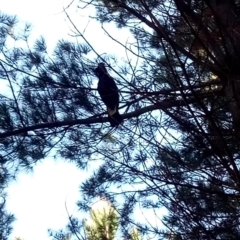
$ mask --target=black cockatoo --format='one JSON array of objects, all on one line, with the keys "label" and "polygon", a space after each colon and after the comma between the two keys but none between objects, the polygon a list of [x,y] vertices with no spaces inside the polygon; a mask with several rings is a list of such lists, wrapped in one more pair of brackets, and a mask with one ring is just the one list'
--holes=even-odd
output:
[{"label": "black cockatoo", "polygon": [[109,121],[112,127],[118,126],[118,125],[122,123],[123,119],[121,115],[120,115],[118,111],[119,103],[119,94],[118,89],[114,80],[108,73],[106,68],[105,67],[104,63],[99,63],[97,68],[94,71],[99,80],[98,85],[98,89],[97,87],[100,96],[102,100],[107,107],[107,109]]}]

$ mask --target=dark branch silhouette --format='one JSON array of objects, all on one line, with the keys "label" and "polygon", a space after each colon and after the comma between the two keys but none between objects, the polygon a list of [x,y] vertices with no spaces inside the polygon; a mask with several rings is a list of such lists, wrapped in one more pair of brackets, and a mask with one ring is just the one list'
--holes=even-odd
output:
[{"label": "dark branch silhouette", "polygon": [[[16,130],[0,133],[0,138],[4,138],[21,134],[25,134],[30,131],[33,131],[41,129],[50,129],[60,127],[68,126],[81,125],[85,125],[99,123],[104,123],[109,121],[108,117],[98,117],[94,118],[92,117],[90,118],[84,119],[80,119],[63,121],[59,121],[47,123],[43,123],[30,126],[21,128]],[[164,101],[155,105],[151,105],[137,110],[129,113],[123,114],[121,115],[123,119],[129,119],[134,117],[138,117],[138,116],[147,112],[148,112],[159,109],[160,110],[164,110],[170,108],[174,106],[184,106],[195,101],[195,99],[192,99],[187,102],[185,102],[182,100],[173,101],[169,100],[170,101]]]}]

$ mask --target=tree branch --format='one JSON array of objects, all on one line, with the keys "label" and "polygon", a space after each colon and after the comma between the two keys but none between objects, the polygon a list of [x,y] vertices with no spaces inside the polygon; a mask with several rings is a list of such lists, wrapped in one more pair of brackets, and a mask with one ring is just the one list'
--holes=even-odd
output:
[{"label": "tree branch", "polygon": [[[91,118],[83,119],[69,120],[63,121],[59,121],[47,123],[43,123],[25,127],[11,131],[0,133],[0,139],[3,138],[14,136],[22,134],[27,134],[27,132],[42,129],[50,129],[54,128],[67,126],[82,125],[87,125],[91,124],[108,122],[109,121],[107,117],[89,117]],[[163,110],[176,106],[184,106],[192,102],[194,102],[194,99],[190,99],[187,103],[182,100],[167,100],[162,102],[155,105],[151,105],[134,111],[129,113],[123,114],[122,115],[123,119],[127,119],[140,116],[141,115],[147,112],[153,111],[159,109],[159,110]]]}]

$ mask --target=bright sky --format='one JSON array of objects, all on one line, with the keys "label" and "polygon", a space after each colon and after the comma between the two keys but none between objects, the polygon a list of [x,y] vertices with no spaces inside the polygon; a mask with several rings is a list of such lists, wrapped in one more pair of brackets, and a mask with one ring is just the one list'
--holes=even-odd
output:
[{"label": "bright sky", "polygon": [[34,172],[29,174],[19,174],[17,181],[12,184],[11,185],[8,190],[8,195],[7,204],[9,211],[15,214],[17,220],[14,224],[14,229],[11,240],[15,237],[20,237],[25,240],[44,240],[48,238],[47,229],[50,228],[56,230],[65,226],[68,221],[67,213],[77,215],[77,209],[75,204],[79,197],[78,189],[79,183],[87,177],[87,173],[82,173],[73,165],[65,163],[59,160],[55,161],[51,159],[47,158],[44,163],[40,163],[34,168]]},{"label": "bright sky", "polygon": [[[11,238],[20,237],[25,240],[44,240],[48,239],[47,228],[56,229],[63,228],[68,221],[67,216],[67,211],[65,208],[65,203],[70,214],[77,214],[75,203],[79,198],[79,193],[78,188],[80,184],[89,175],[86,173],[81,173],[75,166],[68,163],[64,163],[61,159],[54,160],[49,157],[36,165],[33,173],[26,174],[26,173],[19,174],[17,181],[11,184],[8,189],[8,208],[10,212],[14,213],[17,220],[14,225],[14,230]],[[30,22],[33,26],[33,30],[31,35],[33,40],[43,35],[47,42],[47,46],[51,49],[55,46],[57,40],[67,38],[73,41],[76,40],[69,36],[71,27],[63,11],[63,6],[67,6],[72,0],[43,0],[39,1],[29,0],[0,0],[1,12],[10,14],[17,15],[20,20]],[[94,13],[93,9],[89,11],[76,12],[75,4],[68,12],[73,21],[81,31],[86,28],[85,36],[99,53],[107,52],[126,59],[125,51],[120,48],[118,44],[112,42],[103,32],[101,28],[97,23],[93,22],[88,23],[88,15]],[[118,40],[124,43],[131,38],[127,30],[121,30],[111,27],[111,31]]]},{"label": "bright sky", "polygon": [[[25,240],[43,240],[48,239],[47,228],[55,229],[64,228],[68,221],[65,203],[70,214],[77,214],[77,209],[75,204],[79,197],[79,193],[78,189],[81,182],[87,178],[87,173],[81,173],[73,164],[65,163],[59,159],[55,160],[48,158],[36,165],[32,173],[22,173],[18,175],[17,181],[11,184],[8,189],[8,196],[7,205],[10,212],[14,213],[17,220],[14,224],[14,230],[11,238],[20,237]],[[0,0],[1,12],[10,14],[17,15],[20,21],[25,21],[32,24],[33,28],[31,36],[33,40],[43,35],[46,40],[48,48],[53,49],[58,39],[67,38],[72,41],[76,40],[68,35],[71,34],[70,25],[67,21],[67,18],[63,12],[63,6],[67,6],[72,0],[43,0],[39,1],[29,0]],[[87,27],[85,34],[86,38],[93,44],[97,51],[102,52],[114,53],[119,56],[124,56],[125,52],[120,49],[116,52],[116,45],[105,36],[97,23],[93,22],[88,23],[88,15],[94,13],[94,10],[77,13],[74,7],[67,10],[68,12],[81,31]],[[129,37],[128,31],[110,30],[114,33],[118,40],[122,40],[123,44]]]}]

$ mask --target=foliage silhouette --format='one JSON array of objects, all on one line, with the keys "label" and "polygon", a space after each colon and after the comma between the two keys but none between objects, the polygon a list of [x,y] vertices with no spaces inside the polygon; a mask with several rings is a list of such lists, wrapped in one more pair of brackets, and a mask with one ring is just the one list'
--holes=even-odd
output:
[{"label": "foliage silhouette", "polygon": [[[97,196],[104,196],[117,206],[123,237],[127,238],[129,230],[135,225],[147,239],[156,236],[160,239],[239,239],[239,194],[240,180],[239,167],[240,105],[239,56],[240,26],[239,18],[240,1],[191,0],[159,1],[145,0],[138,1],[114,0],[103,1],[80,1],[79,9],[94,5],[97,11],[96,20],[102,24],[102,28],[112,40],[118,42],[105,27],[110,22],[121,28],[127,28],[134,36],[135,42],[124,45],[126,52],[134,54],[138,60],[136,64],[126,56],[126,60],[122,63],[111,57],[104,58],[95,51],[65,11],[70,22],[84,43],[74,43],[62,40],[57,45],[53,55],[49,55],[44,39],[38,39],[33,47],[28,48],[28,25],[22,38],[15,36],[15,41],[25,41],[26,47],[7,48],[6,41],[10,36],[8,28],[16,25],[16,19],[1,15],[1,50],[0,77],[10,85],[11,96],[0,94],[0,149],[2,164],[10,175],[23,168],[32,168],[36,162],[50,153],[75,162],[77,166],[83,169],[101,160],[102,164],[81,186],[80,190],[83,197],[78,204],[80,210],[87,210],[90,202]],[[94,86],[96,79],[92,71],[100,60],[105,63],[118,85],[122,101],[119,109],[125,123],[115,131],[110,133],[105,111]],[[139,205],[144,213],[151,209],[155,214],[157,224],[136,219],[133,211]],[[163,218],[164,230],[160,223],[161,207],[168,209],[168,214]],[[78,220],[68,226],[73,232],[80,230]],[[14,168],[9,169],[9,164],[13,164]]]}]

